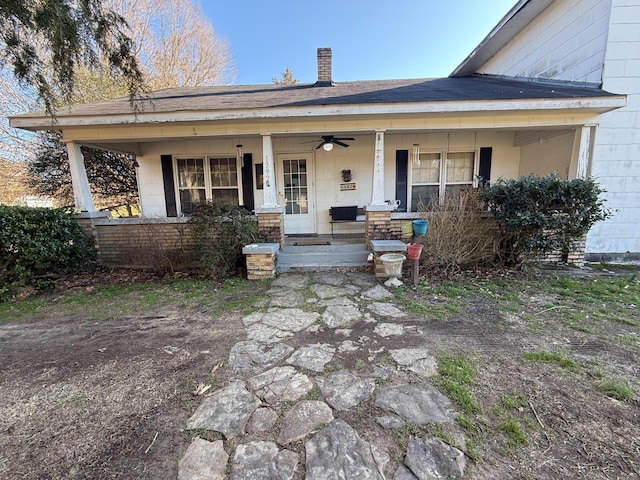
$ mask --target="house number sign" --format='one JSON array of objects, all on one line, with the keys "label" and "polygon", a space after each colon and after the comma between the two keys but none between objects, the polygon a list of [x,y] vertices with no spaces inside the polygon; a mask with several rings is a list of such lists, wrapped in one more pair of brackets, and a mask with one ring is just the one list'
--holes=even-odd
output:
[{"label": "house number sign", "polygon": [[340,186],[340,191],[343,191],[356,190],[356,183],[352,183],[341,183]]}]

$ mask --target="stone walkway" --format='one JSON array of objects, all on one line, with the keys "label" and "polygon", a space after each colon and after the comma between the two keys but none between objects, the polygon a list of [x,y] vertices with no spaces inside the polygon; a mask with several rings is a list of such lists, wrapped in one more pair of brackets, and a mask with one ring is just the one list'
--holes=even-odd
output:
[{"label": "stone walkway", "polygon": [[229,354],[229,363],[234,373],[227,386],[206,396],[185,427],[195,433],[207,431],[219,432],[224,440],[208,441],[196,436],[179,462],[179,480],[219,479],[246,480],[304,478],[308,480],[333,479],[393,479],[397,480],[462,478],[465,467],[465,454],[429,434],[402,441],[402,433],[422,425],[450,424],[454,419],[449,400],[436,389],[428,379],[436,373],[436,362],[419,336],[419,329],[394,301],[395,295],[370,275],[359,273],[285,274],[273,281],[267,299],[258,305],[259,310],[242,318],[248,339],[234,345]]}]

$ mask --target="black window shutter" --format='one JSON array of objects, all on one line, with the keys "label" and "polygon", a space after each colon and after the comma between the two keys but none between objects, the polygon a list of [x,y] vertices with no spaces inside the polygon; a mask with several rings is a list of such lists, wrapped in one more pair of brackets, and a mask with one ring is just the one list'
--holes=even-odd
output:
[{"label": "black window shutter", "polygon": [[175,196],[175,189],[173,167],[173,160],[172,155],[161,155],[161,162],[163,181],[166,207],[167,217],[177,217],[177,208]]},{"label": "black window shutter", "polygon": [[408,176],[408,168],[409,150],[396,150],[396,195],[395,199],[400,201],[398,209],[400,211],[407,211]]},{"label": "black window shutter", "polygon": [[245,208],[251,211],[254,210],[254,200],[253,179],[252,153],[245,153],[243,157],[244,166],[242,168],[242,175],[243,199],[243,204]]},{"label": "black window shutter", "polygon": [[479,182],[481,186],[489,184],[490,179],[491,167],[492,151],[492,147],[480,147],[479,173]]}]

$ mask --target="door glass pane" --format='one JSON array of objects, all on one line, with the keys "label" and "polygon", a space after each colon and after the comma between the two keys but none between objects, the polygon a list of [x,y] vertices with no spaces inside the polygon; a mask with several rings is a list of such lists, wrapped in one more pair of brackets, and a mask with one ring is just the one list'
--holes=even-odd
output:
[{"label": "door glass pane", "polygon": [[283,184],[286,203],[286,213],[294,215],[297,214],[308,214],[308,194],[306,168],[306,159],[292,159],[290,160],[283,160]]}]

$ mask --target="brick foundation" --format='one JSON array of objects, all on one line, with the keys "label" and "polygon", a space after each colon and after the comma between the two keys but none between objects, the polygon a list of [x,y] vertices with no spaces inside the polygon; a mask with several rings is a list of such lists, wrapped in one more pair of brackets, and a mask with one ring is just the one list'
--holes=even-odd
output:
[{"label": "brick foundation", "polygon": [[82,213],[76,214],[75,219],[82,229],[87,236],[93,238],[95,241],[95,247],[98,253],[98,258],[100,258],[100,245],[98,241],[98,233],[95,222],[106,218],[110,215],[108,213],[100,212],[96,212],[90,213],[84,212]]},{"label": "brick foundation", "polygon": [[277,243],[261,243],[259,244],[248,245],[243,248],[243,254],[245,255],[247,268],[247,278],[250,280],[258,280],[268,278],[275,278],[276,272],[276,268],[277,254],[281,245]]},{"label": "brick foundation", "polygon": [[571,243],[568,254],[563,254],[563,252],[557,251],[551,252],[541,259],[540,261],[547,263],[565,263],[580,266],[584,266],[586,243],[586,236],[584,236]]},{"label": "brick foundation", "polygon": [[149,219],[137,219],[135,220],[96,220],[94,224],[96,240],[98,246],[100,263],[109,266],[146,267],[163,262],[175,264],[186,260],[189,248],[193,245],[189,224],[183,221],[160,221]]},{"label": "brick foundation", "polygon": [[369,247],[372,240],[403,240],[407,235],[403,233],[402,225],[407,220],[391,220],[391,210],[371,210],[367,209],[365,213],[365,219],[366,223],[365,232],[365,241]]},{"label": "brick foundation", "polygon": [[257,214],[259,235],[268,243],[277,243],[281,246],[284,246],[285,242],[284,213],[279,211],[273,212],[262,212],[258,211]]}]

